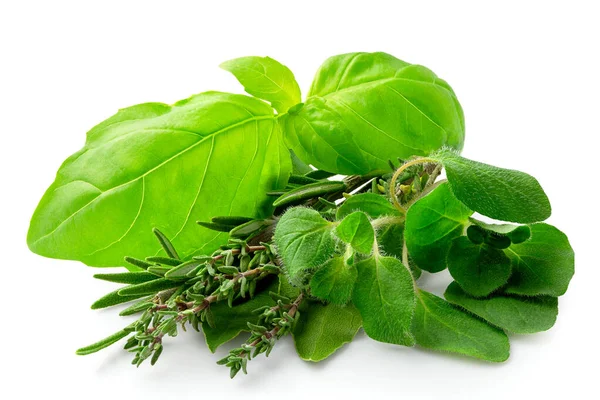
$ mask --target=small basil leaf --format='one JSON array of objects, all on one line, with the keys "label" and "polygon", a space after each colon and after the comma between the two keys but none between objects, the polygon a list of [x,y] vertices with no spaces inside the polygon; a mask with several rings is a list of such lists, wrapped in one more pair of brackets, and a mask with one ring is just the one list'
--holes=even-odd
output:
[{"label": "small basil leaf", "polygon": [[448,181],[454,195],[470,209],[497,220],[521,223],[531,223],[545,220],[551,215],[551,208],[548,198],[538,182],[534,177],[520,171],[505,169],[474,161],[462,157],[450,150],[443,150],[430,157],[442,163],[446,171]]},{"label": "small basil leaf", "polygon": [[446,255],[453,239],[462,235],[465,226],[472,212],[454,197],[447,184],[444,183],[411,206],[408,210],[406,218],[404,234],[408,251],[410,255],[419,268],[432,272],[438,272],[446,268]]},{"label": "small basil leaf", "polygon": [[335,231],[338,238],[344,242],[352,246],[352,248],[358,252],[365,254],[370,254],[373,247],[375,234],[372,226],[367,216],[362,212],[358,211],[351,214],[346,217],[340,222]]},{"label": "small basil leaf", "polygon": [[397,258],[376,255],[356,264],[358,272],[358,278],[353,293],[353,303],[358,309],[363,320],[363,326],[366,334],[373,339],[378,341],[409,346],[414,345],[414,338],[410,331],[410,327],[415,307],[415,291],[413,279],[409,270]]},{"label": "small basil leaf", "polygon": [[521,334],[532,333],[548,330],[554,325],[558,312],[558,298],[549,296],[543,296],[527,297],[500,295],[482,299],[473,298],[466,293],[457,283],[453,282],[448,287],[444,295],[447,300],[486,320],[492,324],[508,331]]},{"label": "small basil leaf", "polygon": [[233,59],[222,63],[220,67],[232,73],[240,82],[243,85],[246,92],[254,96],[267,101],[280,113],[284,113],[292,106],[300,102],[301,98],[300,88],[291,70],[277,61],[269,57],[250,56]]},{"label": "small basil leaf", "polygon": [[453,306],[446,301],[430,293],[419,290],[417,298],[418,299],[415,314],[413,320],[412,329],[417,345],[433,350],[454,352],[494,362],[502,362],[509,358],[509,343],[507,335],[501,330],[491,326],[485,322]]},{"label": "small basil leaf", "polygon": [[312,277],[310,282],[311,294],[316,297],[335,304],[343,305],[349,302],[352,295],[352,291],[357,278],[357,271],[355,267],[346,263],[343,257],[334,257],[321,266]]},{"label": "small basil leaf", "polygon": [[506,254],[512,259],[513,273],[506,289],[507,293],[530,296],[541,295],[560,296],[564,294],[574,273],[574,253],[565,234],[553,226],[543,223],[530,225],[532,238],[522,243],[513,245],[506,250]]},{"label": "small basil leaf", "polygon": [[336,218],[339,220],[356,211],[361,211],[363,212],[373,219],[386,216],[401,216],[400,212],[383,196],[372,193],[363,193],[361,194],[353,195],[344,201],[337,210]]},{"label": "small basil leaf", "polygon": [[361,326],[362,321],[358,311],[353,305],[342,306],[331,304],[326,305],[311,301],[302,307],[299,319],[292,333],[298,355],[304,360],[315,362],[324,360],[345,344],[351,342]]},{"label": "small basil leaf", "polygon": [[295,207],[288,210],[281,218],[276,226],[274,239],[286,270],[291,282],[297,285],[302,285],[307,273],[326,262],[333,254],[335,247],[335,241],[332,233],[333,225],[322,217],[317,211],[302,207]]},{"label": "small basil leaf", "polygon": [[474,244],[467,237],[463,236],[454,239],[447,255],[447,263],[449,272],[452,276],[466,292],[473,296],[480,297],[486,296],[507,283],[511,273],[511,260],[505,255],[503,251],[484,244],[478,245]]}]

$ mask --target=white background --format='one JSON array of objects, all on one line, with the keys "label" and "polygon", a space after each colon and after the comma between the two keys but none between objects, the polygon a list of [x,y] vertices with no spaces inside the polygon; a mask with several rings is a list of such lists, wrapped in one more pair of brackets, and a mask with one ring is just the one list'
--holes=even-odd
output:
[{"label": "white background", "polygon": [[[221,1],[64,2],[54,1],[4,1],[0,7],[0,214],[1,264],[0,397],[7,399],[52,398],[77,399],[120,398],[263,398],[357,398],[384,394],[385,398],[453,399],[488,398],[598,398],[598,285],[599,279],[597,170],[600,104],[598,12],[593,1],[533,2],[392,1],[248,1],[236,3]],[[30,253],[24,243],[29,219],[38,201],[64,159],[83,145],[86,130],[123,107],[146,101],[171,102],[208,89],[242,92],[232,76],[217,67],[223,60],[246,55],[268,55],[290,66],[305,92],[317,67],[329,56],[352,51],[385,51],[405,60],[430,67],[453,86],[466,112],[467,137],[463,155],[500,166],[527,171],[539,179],[553,203],[552,223],[567,233],[577,254],[576,274],[566,295],[560,299],[559,321],[551,331],[528,336],[511,336],[511,359],[498,365],[458,357],[376,343],[359,334],[354,342],[323,363],[309,365],[296,357],[290,339],[279,343],[269,359],[251,361],[249,374],[230,381],[226,369],[215,364],[225,351],[210,355],[200,335],[189,333],[170,341],[157,366],[129,366],[130,357],[117,346],[91,356],[77,357],[73,351],[118,329],[126,322],[113,311],[92,312],[88,305],[114,286],[91,279],[96,270],[75,262],[45,259]],[[446,282],[430,280],[424,283],[441,291]]]}]

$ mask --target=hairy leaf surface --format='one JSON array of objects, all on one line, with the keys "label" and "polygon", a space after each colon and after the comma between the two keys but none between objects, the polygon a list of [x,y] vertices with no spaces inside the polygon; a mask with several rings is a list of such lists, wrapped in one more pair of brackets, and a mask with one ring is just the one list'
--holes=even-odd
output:
[{"label": "hairy leaf surface", "polygon": [[352,246],[353,249],[364,254],[370,254],[374,243],[375,234],[372,226],[368,218],[365,213],[358,211],[345,217],[336,228],[335,232],[339,239]]},{"label": "hairy leaf surface", "polygon": [[480,297],[487,296],[495,290],[506,284],[511,274],[511,261],[505,254],[503,250],[493,248],[484,244],[473,244],[467,237],[463,236],[454,239],[447,254],[447,263],[449,272],[461,287],[468,293],[473,296]]},{"label": "hairy leaf surface", "polygon": [[512,259],[513,273],[506,289],[507,293],[531,296],[540,295],[560,296],[564,294],[574,273],[574,252],[565,234],[553,226],[543,223],[530,225],[532,238],[522,243],[511,245],[505,252]]},{"label": "hairy leaf surface", "polygon": [[495,295],[489,298],[479,299],[470,296],[454,281],[448,287],[444,295],[447,300],[486,320],[492,324],[508,331],[521,334],[538,332],[550,329],[555,323],[558,312],[558,298],[549,296],[543,296],[527,297],[507,295]]},{"label": "hairy leaf surface", "polygon": [[412,326],[412,331],[418,345],[422,347],[434,350],[453,352],[494,362],[503,362],[509,357],[509,343],[508,338],[504,332],[480,320],[453,306],[446,301],[430,293],[419,290],[416,310]]},{"label": "hairy leaf surface", "polygon": [[276,227],[274,239],[290,280],[297,285],[302,285],[307,272],[325,263],[332,255],[335,249],[335,241],[332,234],[333,225],[328,221],[322,218],[318,211],[302,207],[295,207],[288,210],[281,218]]},{"label": "hairy leaf surface", "polygon": [[343,305],[350,301],[355,283],[357,279],[357,269],[352,265],[348,265],[343,257],[334,257],[328,261],[315,272],[310,281],[311,295],[335,304]]},{"label": "hairy leaf surface", "polygon": [[548,198],[538,182],[534,177],[519,171],[501,168],[463,158],[452,151],[446,149],[435,154],[432,158],[442,163],[446,171],[448,181],[454,195],[470,209],[492,218],[504,221],[523,223],[531,223],[545,220],[551,215],[551,208]]},{"label": "hairy leaf surface", "polygon": [[353,305],[343,306],[332,304],[324,304],[310,301],[301,310],[301,315],[293,332],[293,336],[297,352],[303,360],[317,362],[327,358],[345,344],[351,342],[361,326],[362,321],[358,311]]},{"label": "hairy leaf surface", "polygon": [[146,103],[124,109],[88,132],[85,147],[67,159],[58,171],[56,179],[42,198],[32,218],[27,241],[31,250],[47,257],[79,260],[93,266],[122,266],[124,254],[138,258],[159,252],[160,247],[151,231],[153,227],[159,228],[173,243],[182,258],[208,253],[226,241],[226,235],[198,227],[195,222],[219,215],[239,215],[263,217],[271,212],[270,200],[265,192],[284,187],[291,170],[291,161],[281,139],[270,107],[259,100],[243,96],[208,91],[172,105],[157,103]]},{"label": "hairy leaf surface", "polygon": [[461,235],[472,211],[454,197],[447,183],[444,183],[411,206],[407,213],[404,233],[408,252],[418,267],[430,272],[438,272],[446,268],[446,256],[453,239]]},{"label": "hairy leaf surface", "polygon": [[304,106],[291,110],[281,121],[287,143],[302,160],[324,170],[342,174],[362,174],[379,169],[388,169],[388,160],[394,160],[398,157],[405,159],[415,155],[426,155],[444,146],[449,146],[458,150],[462,149],[464,138],[464,116],[455,94],[447,83],[423,66],[406,63],[388,54],[380,53],[353,53],[334,56],[325,61],[317,73]]},{"label": "hairy leaf surface", "polygon": [[353,302],[360,312],[363,322],[363,326],[366,334],[373,339],[384,342],[409,346],[414,345],[414,338],[410,331],[411,322],[415,308],[415,289],[412,275],[408,269],[397,259],[393,257],[384,257],[376,255],[356,264],[358,272],[358,278],[353,294]]},{"label": "hairy leaf surface", "polygon": [[350,197],[343,202],[338,209],[335,217],[339,220],[356,211],[361,211],[368,215],[370,218],[374,219],[386,216],[397,217],[401,216],[400,212],[383,196],[372,193],[361,193]]}]

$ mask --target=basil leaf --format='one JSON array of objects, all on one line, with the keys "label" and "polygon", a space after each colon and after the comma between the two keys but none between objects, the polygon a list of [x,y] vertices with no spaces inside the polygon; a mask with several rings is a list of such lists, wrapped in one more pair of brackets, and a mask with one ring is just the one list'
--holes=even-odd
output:
[{"label": "basil leaf", "polygon": [[413,204],[407,211],[404,234],[408,251],[411,257],[418,267],[430,272],[438,272],[446,268],[446,256],[453,239],[462,235],[465,226],[472,212],[453,196],[447,183],[443,183],[430,193]]},{"label": "basil leaf", "polygon": [[372,225],[364,212],[357,211],[349,215],[342,220],[336,228],[336,233],[339,239],[352,246],[352,248],[358,252],[365,254],[370,254],[373,247],[375,235]]},{"label": "basil leaf", "polygon": [[334,257],[321,266],[312,277],[310,283],[311,294],[316,297],[335,304],[343,305],[349,302],[351,298],[354,285],[357,279],[357,271],[355,267],[347,264],[343,257]]},{"label": "basil leaf", "polygon": [[361,326],[362,321],[358,311],[353,305],[343,306],[332,304],[327,305],[310,301],[302,308],[300,317],[292,333],[298,355],[305,361],[317,362],[327,358],[345,344],[351,342]]},{"label": "basil leaf", "polygon": [[447,300],[486,320],[492,324],[508,331],[521,334],[532,333],[548,330],[554,325],[558,312],[558,301],[557,297],[545,296],[525,297],[501,295],[483,299],[477,299],[470,296],[454,281],[448,287],[444,295]]},{"label": "basil leaf", "polygon": [[335,249],[335,243],[332,233],[333,225],[328,221],[322,218],[318,212],[312,209],[301,207],[293,207],[283,214],[276,227],[274,239],[286,270],[291,282],[297,285],[303,285],[308,272],[322,265],[332,256]]},{"label": "basil leaf", "polygon": [[153,227],[159,228],[173,243],[183,260],[197,254],[209,253],[228,240],[226,235],[196,226],[196,220],[208,220],[216,215],[239,215],[265,217],[273,212],[267,191],[284,188],[291,169],[290,153],[283,145],[271,108],[259,100],[245,96],[214,92],[207,92],[179,102],[172,106],[159,103],[146,103],[124,109],[88,132],[85,147],[67,159],[58,171],[56,179],[42,198],[32,218],[27,240],[31,251],[47,257],[79,260],[94,266],[121,266],[125,254],[138,258],[159,252],[160,247],[151,231]]},{"label": "basil leaf", "polygon": [[358,309],[363,320],[363,326],[366,334],[373,339],[378,341],[409,346],[414,345],[414,338],[410,331],[410,327],[415,307],[415,289],[411,272],[398,259],[391,257],[383,257],[379,254],[355,264],[358,271],[358,278],[353,293],[353,303]]},{"label": "basil leaf", "polygon": [[534,177],[520,171],[505,169],[474,161],[461,157],[451,150],[445,149],[430,157],[442,163],[446,171],[448,181],[454,195],[470,209],[497,220],[522,223],[531,223],[545,220],[551,215],[551,208],[548,198],[538,182]]},{"label": "basil leaf", "polygon": [[292,106],[300,102],[301,98],[300,88],[291,70],[277,61],[269,57],[250,56],[233,59],[222,63],[220,67],[232,73],[240,82],[243,85],[246,92],[254,96],[267,101],[280,113],[284,113]]},{"label": "basil leaf", "polygon": [[336,218],[340,220],[352,213],[356,211],[361,211],[363,212],[373,219],[386,216],[401,216],[400,212],[383,196],[372,193],[363,193],[361,194],[353,195],[344,201],[339,207],[336,214]]},{"label": "basil leaf", "polygon": [[449,146],[458,150],[462,149],[464,138],[464,118],[462,110],[452,89],[431,71],[423,66],[409,64],[385,53],[351,53],[332,57],[323,64],[317,73],[304,106],[293,110],[281,118],[285,139],[291,149],[304,161],[321,169],[342,174],[364,174],[374,170],[388,168],[388,160],[394,160],[398,157],[405,159],[415,155],[426,155],[444,146]]},{"label": "basil leaf", "polygon": [[543,223],[530,225],[532,238],[520,244],[514,244],[506,250],[506,254],[512,259],[513,273],[505,291],[512,294],[532,296],[541,295],[560,296],[564,294],[574,273],[574,253],[566,235],[553,226]]},{"label": "basil leaf", "polygon": [[412,330],[417,344],[422,347],[434,350],[454,352],[494,362],[503,362],[509,357],[509,343],[508,338],[504,332],[454,307],[444,300],[430,293],[419,290],[417,298],[417,304],[412,326]]},{"label": "basil leaf", "polygon": [[483,297],[488,295],[508,282],[511,272],[511,260],[505,255],[503,251],[484,244],[477,245],[472,243],[467,237],[462,236],[454,239],[447,255],[447,261],[448,269],[451,275],[466,292],[475,297]]}]

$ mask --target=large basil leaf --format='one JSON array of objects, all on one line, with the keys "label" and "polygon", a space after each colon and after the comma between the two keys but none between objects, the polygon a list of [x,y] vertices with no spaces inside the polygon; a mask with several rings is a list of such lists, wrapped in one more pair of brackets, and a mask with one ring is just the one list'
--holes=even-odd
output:
[{"label": "large basil leaf", "polygon": [[567,236],[555,227],[544,223],[531,224],[531,238],[523,243],[511,245],[505,252],[512,260],[513,273],[506,289],[507,293],[530,296],[541,295],[560,296],[564,294],[574,273],[574,252],[569,243]]},{"label": "large basil leaf", "polygon": [[448,301],[459,306],[501,328],[516,333],[533,333],[548,330],[554,325],[558,312],[558,298],[549,296],[534,296],[528,297],[504,295],[499,295],[481,299],[474,298],[465,293],[457,283],[453,282],[448,287],[444,295]]},{"label": "large basil leaf", "polygon": [[280,113],[284,113],[292,106],[300,102],[301,98],[300,89],[291,70],[275,60],[269,57],[250,56],[233,59],[222,63],[220,67],[232,73],[242,84],[247,92],[256,97],[269,101],[276,110]]},{"label": "large basil leaf", "polygon": [[426,155],[444,146],[462,150],[464,138],[464,118],[462,110],[454,93],[447,83],[423,66],[410,64],[384,53],[352,53],[332,57],[323,64],[317,73],[304,106],[295,107],[281,119],[286,142],[302,160],[324,170],[342,174],[362,174],[379,169],[387,169],[388,161],[400,157],[405,159],[415,155]]},{"label": "large basil leaf", "polygon": [[303,360],[317,362],[328,357],[346,343],[351,342],[361,326],[361,318],[357,309],[353,305],[343,306],[331,304],[323,304],[311,301],[306,301],[301,308],[300,316],[293,332],[293,336],[297,352]]},{"label": "large basil leaf", "polygon": [[545,220],[551,215],[551,208],[548,198],[538,182],[534,177],[519,171],[501,168],[463,158],[451,150],[445,149],[430,157],[442,163],[446,171],[448,181],[454,195],[470,209],[497,220],[524,223],[531,223]]},{"label": "large basil leaf", "polygon": [[507,335],[501,330],[491,326],[485,322],[453,306],[443,299],[419,289],[416,311],[413,320],[412,329],[417,345],[434,350],[454,352],[490,361],[499,362],[505,361],[509,356],[509,343]]},{"label": "large basil leaf", "polygon": [[207,220],[217,215],[238,215],[261,217],[269,215],[272,206],[265,192],[284,187],[291,170],[291,161],[277,128],[271,107],[257,99],[245,96],[214,92],[207,92],[176,103],[172,106],[159,103],[146,103],[124,109],[88,132],[85,147],[65,161],[58,171],[56,179],[42,198],[32,218],[27,240],[32,251],[47,257],[79,260],[94,266],[121,266],[124,254],[140,258],[158,253],[160,247],[150,230],[156,226],[169,237],[182,257],[211,252],[226,240],[226,235],[196,226],[196,220]]},{"label": "large basil leaf", "polygon": [[418,267],[430,272],[438,272],[446,268],[446,257],[453,239],[462,235],[465,226],[468,222],[472,212],[452,195],[447,183],[444,183],[411,206],[407,212],[404,235],[409,254]]},{"label": "large basil leaf", "polygon": [[389,343],[410,346],[414,345],[414,338],[410,331],[411,322],[415,308],[415,291],[413,278],[410,270],[394,257],[385,257],[375,254],[374,256],[356,264],[358,275],[352,298],[362,317],[365,333],[374,340]]}]

